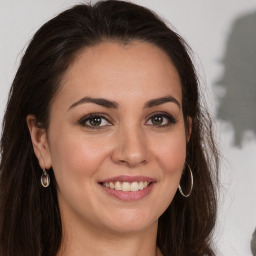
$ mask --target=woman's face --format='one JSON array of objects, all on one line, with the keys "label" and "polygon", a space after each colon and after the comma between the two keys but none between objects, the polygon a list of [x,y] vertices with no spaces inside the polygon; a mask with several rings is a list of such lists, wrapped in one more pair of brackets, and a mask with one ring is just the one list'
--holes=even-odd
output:
[{"label": "woman's face", "polygon": [[180,79],[176,69],[166,54],[160,49],[148,43],[138,42],[133,42],[126,45],[108,42],[104,42],[93,47],[84,49],[79,55],[64,75],[60,89],[53,101],[51,106],[50,123],[47,133],[47,149],[43,156],[47,168],[52,166],[56,178],[59,203],[63,223],[82,223],[89,227],[121,232],[145,230],[153,225],[157,225],[157,220],[170,204],[177,190],[186,157],[186,138],[182,108],[182,96]]}]

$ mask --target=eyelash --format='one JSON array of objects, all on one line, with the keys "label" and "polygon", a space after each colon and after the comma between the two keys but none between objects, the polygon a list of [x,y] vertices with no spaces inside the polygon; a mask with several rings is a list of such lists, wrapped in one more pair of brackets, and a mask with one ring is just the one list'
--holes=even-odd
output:
[{"label": "eyelash", "polygon": [[155,113],[150,116],[147,120],[149,120],[146,123],[150,121],[151,119],[151,123],[154,117],[159,117],[163,118],[163,123],[165,118],[167,120],[166,122],[168,123],[164,124],[160,124],[160,125],[149,124],[158,128],[160,128],[170,126],[176,123],[177,122],[176,118],[175,118],[171,115],[167,113],[159,112],[161,113]]},{"label": "eyelash", "polygon": [[[78,124],[87,128],[92,129],[100,129],[104,127],[113,125],[113,124],[110,120],[109,122],[109,118],[105,117],[105,115],[100,113],[96,113],[94,114],[90,114],[82,118],[78,121]],[[177,121],[172,115],[165,113],[155,113],[149,117],[146,122],[146,125],[150,125],[158,128],[165,127],[175,124]],[[152,124],[147,124],[151,119],[151,123],[154,117],[158,117],[163,118],[163,123],[165,118],[167,123],[162,125],[162,124],[157,125]],[[100,119],[100,125],[93,126],[93,125],[86,124],[87,122],[96,118]],[[109,123],[106,125],[101,125],[103,119],[104,120]]]},{"label": "eyelash", "polygon": [[[90,114],[86,116],[81,118],[81,119],[77,122],[81,125],[87,128],[92,129],[101,129],[103,127],[112,125],[112,122],[108,121],[110,120],[102,114],[100,113],[96,113],[94,114]],[[95,119],[98,118],[102,120],[102,119],[107,121],[109,123],[108,125],[100,126],[95,126],[86,124],[86,122],[90,121],[91,120]]]}]

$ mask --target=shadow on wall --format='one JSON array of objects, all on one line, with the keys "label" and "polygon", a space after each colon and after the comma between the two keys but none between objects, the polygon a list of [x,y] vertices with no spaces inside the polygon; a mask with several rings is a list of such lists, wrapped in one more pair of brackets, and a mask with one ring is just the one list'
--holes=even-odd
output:
[{"label": "shadow on wall", "polygon": [[253,232],[251,243],[251,247],[252,255],[255,256],[256,256],[256,228],[254,232],[254,234]]},{"label": "shadow on wall", "polygon": [[217,112],[217,118],[228,122],[232,124],[235,133],[234,146],[240,146],[241,148],[244,132],[251,131],[256,135],[256,12],[238,18],[234,23],[229,37],[227,43],[225,55],[222,62],[224,65],[224,73],[220,80],[216,84],[215,88],[217,93],[223,91],[223,95],[218,95],[219,101],[219,106]]}]

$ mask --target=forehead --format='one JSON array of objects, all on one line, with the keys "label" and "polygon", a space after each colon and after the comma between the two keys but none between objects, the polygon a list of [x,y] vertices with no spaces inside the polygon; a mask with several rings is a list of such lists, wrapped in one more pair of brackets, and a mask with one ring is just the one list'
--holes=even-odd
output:
[{"label": "forehead", "polygon": [[69,99],[75,100],[79,97],[85,96],[111,98],[118,94],[118,97],[123,98],[120,96],[131,97],[135,94],[143,96],[148,95],[149,98],[161,97],[165,94],[172,94],[181,100],[181,88],[179,75],[170,58],[164,51],[152,44],[143,42],[134,41],[127,44],[116,43],[112,42],[103,42],[94,46],[83,49],[77,56],[64,75],[58,95],[68,95]]}]

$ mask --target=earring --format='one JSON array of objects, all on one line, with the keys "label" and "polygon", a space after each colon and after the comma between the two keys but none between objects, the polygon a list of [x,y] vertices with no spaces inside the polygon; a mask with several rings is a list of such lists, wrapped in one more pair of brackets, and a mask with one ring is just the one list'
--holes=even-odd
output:
[{"label": "earring", "polygon": [[181,188],[180,183],[179,186],[179,191],[183,197],[189,197],[192,191],[193,187],[193,174],[191,169],[188,163],[185,164],[187,165],[190,172],[191,180],[191,186],[190,190],[188,194],[184,194]]},{"label": "earring", "polygon": [[50,185],[50,177],[48,173],[47,173],[45,169],[43,169],[43,174],[41,176],[41,182],[42,186],[46,188],[47,187]]}]

